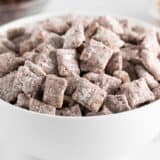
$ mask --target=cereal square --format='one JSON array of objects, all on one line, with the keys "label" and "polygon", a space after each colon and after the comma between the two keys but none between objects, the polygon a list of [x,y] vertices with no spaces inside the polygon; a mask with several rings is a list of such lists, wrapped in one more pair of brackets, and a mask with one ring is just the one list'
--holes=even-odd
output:
[{"label": "cereal square", "polygon": [[105,74],[101,73],[103,74],[99,74],[97,80],[96,79],[95,84],[99,86],[99,87],[103,89],[108,93],[106,94],[111,94],[116,92],[119,88],[121,84],[121,80],[115,77]]},{"label": "cereal square", "polygon": [[78,63],[76,50],[70,49],[58,49],[57,52],[57,56],[58,70],[60,75],[63,76],[78,75],[80,74],[80,71]]},{"label": "cereal square", "polygon": [[56,74],[58,72],[57,65],[56,53],[55,50],[54,51],[52,47],[50,48],[51,47],[47,48],[47,46],[44,50],[43,48],[43,51],[36,57],[35,62],[37,65],[41,67],[46,74]]},{"label": "cereal square", "polygon": [[159,85],[158,81],[156,81],[154,77],[142,66],[140,65],[136,65],[135,68],[137,74],[139,78],[144,78],[146,81],[148,85],[151,89],[158,87]]},{"label": "cereal square", "polygon": [[0,79],[0,98],[8,102],[11,102],[15,100],[18,94],[18,91],[13,88],[13,82],[16,76],[17,72],[15,71],[13,72],[12,72],[1,78]]},{"label": "cereal square", "polygon": [[64,36],[64,44],[63,48],[68,49],[72,49],[80,47],[83,42],[85,41],[84,28],[82,24],[80,23],[76,23],[78,24],[73,25],[66,33]]},{"label": "cereal square", "polygon": [[153,94],[149,88],[146,82],[142,77],[141,79],[135,80],[131,82],[126,83],[121,86],[121,93],[125,94],[131,107],[134,108],[138,107],[141,104],[145,104],[143,103],[149,102],[154,100],[154,96]]},{"label": "cereal square", "polygon": [[106,95],[106,92],[102,89],[85,79],[81,79],[79,82],[77,87],[75,91],[72,96],[72,99],[79,103],[91,111],[96,112],[98,112],[102,105]]},{"label": "cereal square", "polygon": [[97,73],[102,72],[103,72],[111,57],[113,53],[113,51],[109,48],[100,42],[93,40],[91,40],[89,44],[83,51],[80,57],[81,63],[81,70],[84,71],[99,72]]},{"label": "cereal square", "polygon": [[44,86],[44,90],[43,101],[48,104],[55,106],[57,108],[61,108],[63,104],[64,94],[65,91],[67,86],[67,81],[63,78],[58,77],[55,75],[47,75],[46,80]]},{"label": "cereal square", "polygon": [[107,46],[111,48],[115,52],[119,51],[119,47],[120,49],[124,44],[124,43],[120,38],[120,37],[111,31],[103,27],[99,27],[96,34],[93,36],[94,39],[103,43]]},{"label": "cereal square", "polygon": [[56,108],[54,106],[46,104],[36,99],[32,98],[31,98],[29,102],[29,108],[32,112],[33,111],[41,113],[55,115],[56,111]]},{"label": "cereal square", "polygon": [[160,55],[160,46],[158,42],[157,33],[155,30],[150,30],[146,32],[145,35],[145,36],[141,44],[142,48],[145,49],[149,50],[151,52],[156,56]]},{"label": "cereal square", "polygon": [[18,69],[16,77],[13,84],[13,87],[20,92],[22,91],[26,94],[31,94],[37,91],[40,87],[42,83],[43,78],[39,76],[38,76],[29,69],[28,67],[24,66],[23,67],[19,67],[19,69]]},{"label": "cereal square", "polygon": [[155,79],[159,81],[160,79],[160,61],[157,56],[153,55],[151,51],[147,50],[142,50],[141,54],[140,52],[142,62],[145,67],[155,78]]},{"label": "cereal square", "polygon": [[59,34],[64,34],[69,28],[69,26],[65,21],[58,17],[52,17],[52,18],[45,20],[42,25],[44,29],[46,29],[48,31],[53,32]]},{"label": "cereal square", "polygon": [[17,57],[11,52],[6,53],[0,54],[0,77],[1,77],[6,74],[10,72],[15,70],[16,69],[21,65],[25,62],[24,61],[23,58]]},{"label": "cereal square", "polygon": [[105,101],[106,107],[110,109],[112,112],[116,113],[126,111],[131,109],[128,103],[127,99],[125,95],[108,95]]},{"label": "cereal square", "polygon": [[106,28],[110,29],[112,31],[117,34],[122,34],[123,32],[123,28],[121,24],[120,25],[119,21],[114,18],[110,16],[100,16],[98,20],[99,24],[105,27]]}]

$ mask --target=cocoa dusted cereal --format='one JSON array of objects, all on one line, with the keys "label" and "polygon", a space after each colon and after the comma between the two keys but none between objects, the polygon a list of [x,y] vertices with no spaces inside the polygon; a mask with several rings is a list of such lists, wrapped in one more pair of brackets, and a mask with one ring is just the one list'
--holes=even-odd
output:
[{"label": "cocoa dusted cereal", "polygon": [[64,36],[64,43],[63,48],[71,49],[80,47],[81,45],[85,40],[84,29],[83,24],[79,23],[78,23],[76,24],[75,24],[68,30]]},{"label": "cocoa dusted cereal", "polygon": [[18,68],[18,67],[24,63],[24,62],[23,58],[19,57],[17,57],[14,53],[10,52],[6,53],[4,53],[0,54],[0,77],[1,77],[8,73],[13,71]]},{"label": "cocoa dusted cereal", "polygon": [[73,100],[74,100],[82,105],[91,111],[95,112],[99,112],[98,111],[103,103],[103,102],[105,98],[106,94],[105,90],[102,89],[97,86],[98,85],[93,84],[87,80],[83,79],[80,79],[76,89],[73,94],[72,96]]},{"label": "cocoa dusted cereal", "polygon": [[93,36],[95,40],[99,41],[105,44],[105,45],[110,47],[115,52],[119,51],[119,47],[120,49],[124,44],[124,43],[117,34],[116,34],[110,30],[103,27],[99,27],[97,30],[97,33]]},{"label": "cocoa dusted cereal", "polygon": [[128,103],[127,97],[126,96],[122,94],[123,95],[108,95],[105,101],[106,107],[110,109],[112,112],[116,113],[129,110],[131,109]]},{"label": "cocoa dusted cereal", "polygon": [[128,19],[119,19],[109,16],[104,16],[96,17],[77,15],[63,15],[65,16],[50,17],[28,26],[13,27],[0,36],[0,98],[10,103],[23,109],[40,113],[67,117],[98,116],[105,116],[135,109],[159,99],[160,99],[160,34],[158,30],[131,23]]},{"label": "cocoa dusted cereal", "polygon": [[81,69],[82,71],[86,71],[99,72],[97,73],[104,71],[104,70],[110,59],[113,53],[112,49],[111,49],[103,44],[103,43],[93,40],[91,40],[87,47],[84,49],[80,57],[81,62],[80,66],[81,64]]},{"label": "cocoa dusted cereal", "polygon": [[142,79],[135,80],[131,82],[126,83],[121,86],[121,93],[125,94],[132,108],[134,108],[141,104],[143,104],[147,102],[153,101],[155,97],[154,96],[154,95],[150,89],[149,88],[144,78],[140,78]]},{"label": "cocoa dusted cereal", "polygon": [[47,75],[46,80],[44,86],[44,90],[43,101],[47,103],[56,107],[57,108],[61,108],[63,104],[64,94],[65,91],[67,86],[67,81],[63,78],[58,77],[55,75]]},{"label": "cocoa dusted cereal", "polygon": [[29,100],[29,110],[41,113],[50,114],[55,115],[56,109],[54,106],[46,104],[36,99],[32,98]]},{"label": "cocoa dusted cereal", "polygon": [[80,73],[80,71],[77,58],[77,54],[75,50],[69,49],[58,49],[57,52],[57,56],[58,70],[60,75],[63,76],[75,75],[75,74],[79,75]]}]

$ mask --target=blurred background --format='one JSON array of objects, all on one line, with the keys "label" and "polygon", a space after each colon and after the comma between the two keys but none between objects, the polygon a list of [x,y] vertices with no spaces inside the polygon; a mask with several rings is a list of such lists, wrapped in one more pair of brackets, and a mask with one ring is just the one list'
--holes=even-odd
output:
[{"label": "blurred background", "polygon": [[158,17],[159,16],[157,11],[158,5],[157,6],[159,0],[97,0],[57,0],[5,0],[0,0],[0,23],[2,24],[14,19],[16,19],[20,17],[31,15],[41,12],[60,12],[64,11],[69,13],[74,12],[90,12],[109,13],[117,15],[125,15],[139,18],[150,22],[154,22]]}]

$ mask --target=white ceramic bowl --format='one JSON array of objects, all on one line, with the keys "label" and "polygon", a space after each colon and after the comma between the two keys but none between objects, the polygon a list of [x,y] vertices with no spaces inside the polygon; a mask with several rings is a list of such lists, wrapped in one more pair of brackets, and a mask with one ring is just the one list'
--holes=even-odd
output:
[{"label": "white ceramic bowl", "polygon": [[[159,134],[160,128],[159,121],[160,123],[160,101],[157,101],[138,109],[131,111],[110,115],[106,116],[84,117],[62,117],[45,115],[24,110],[20,108],[12,106],[12,105],[0,100],[0,124],[1,128],[0,133],[0,145],[7,144],[8,153],[9,155],[9,147],[11,146],[20,152],[40,159],[47,160],[110,160],[112,159],[117,160],[129,153],[134,153],[136,149],[142,148],[146,145],[152,143],[152,140]],[[30,22],[36,21],[54,14],[48,15],[40,15],[15,21],[0,28],[0,34],[5,32],[9,28],[22,25],[30,26]],[[150,25],[136,20],[134,20],[136,23],[151,27]]]}]

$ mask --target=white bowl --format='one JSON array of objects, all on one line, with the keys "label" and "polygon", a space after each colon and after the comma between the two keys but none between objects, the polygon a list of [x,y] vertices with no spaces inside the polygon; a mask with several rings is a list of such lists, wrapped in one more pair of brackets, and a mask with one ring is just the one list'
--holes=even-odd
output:
[{"label": "white bowl", "polygon": [[[106,116],[84,117],[62,117],[45,115],[24,110],[7,103],[0,99],[0,124],[1,128],[0,135],[0,145],[7,144],[7,150],[11,146],[20,152],[24,154],[46,160],[95,160],[104,160],[119,159],[129,153],[134,153],[136,149],[142,148],[146,145],[152,143],[153,139],[160,133],[160,100],[157,101],[135,110]],[[31,22],[43,19],[54,14],[50,14],[48,15],[40,15],[15,21],[0,28],[0,34],[3,33],[8,29],[12,27],[24,25],[29,27]],[[151,27],[150,25],[140,21],[134,20],[137,24],[141,24],[147,27]]]}]

